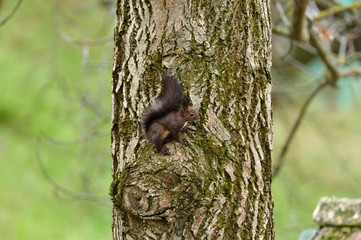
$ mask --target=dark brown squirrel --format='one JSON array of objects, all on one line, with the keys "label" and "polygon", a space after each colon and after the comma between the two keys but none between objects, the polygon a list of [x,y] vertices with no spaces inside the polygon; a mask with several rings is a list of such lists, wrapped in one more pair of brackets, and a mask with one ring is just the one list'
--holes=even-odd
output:
[{"label": "dark brown squirrel", "polygon": [[190,101],[188,97],[184,95],[182,86],[179,80],[172,75],[167,73],[163,75],[163,90],[161,94],[149,108],[145,112],[142,117],[142,121],[141,123],[144,134],[147,139],[155,145],[158,151],[165,155],[170,155],[169,149],[163,146],[166,143],[170,141],[175,140],[187,146],[188,142],[180,138],[180,133],[186,126],[187,122],[199,119],[199,115],[197,111],[190,106]]}]

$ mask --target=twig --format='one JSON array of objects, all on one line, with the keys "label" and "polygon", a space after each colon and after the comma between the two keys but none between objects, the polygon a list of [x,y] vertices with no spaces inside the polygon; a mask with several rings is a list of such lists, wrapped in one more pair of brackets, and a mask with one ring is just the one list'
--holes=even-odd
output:
[{"label": "twig", "polygon": [[333,83],[332,81],[332,83],[334,87],[336,83],[339,78],[339,74],[336,66],[331,60],[332,57],[330,56],[329,52],[325,50],[321,43],[319,41],[312,29],[313,22],[309,21],[309,28],[310,40],[311,44],[315,47],[317,51],[319,56],[323,62],[324,62],[331,74]]},{"label": "twig", "polygon": [[295,5],[294,10],[293,18],[292,31],[292,38],[296,40],[301,41],[302,39],[302,34],[303,26],[305,15],[306,9],[308,5],[309,0],[294,0]]},{"label": "twig", "polygon": [[[286,26],[289,27],[291,25],[280,3],[280,2],[277,1],[275,4],[276,8],[280,14],[281,18]],[[290,55],[294,47],[293,37],[293,33],[289,33],[291,34],[283,34],[283,36],[286,36],[290,38],[290,46],[287,52],[284,56],[281,57],[283,61],[284,61],[287,56]],[[283,32],[279,32],[278,34],[282,33]],[[296,0],[294,1],[298,1],[300,0]],[[293,30],[293,25],[292,28]]]},{"label": "twig", "polygon": [[[302,106],[299,114],[284,144],[279,157],[278,162],[276,162],[273,168],[273,177],[277,176],[284,162],[285,156],[289,147],[291,143],[310,104],[314,98],[321,90],[327,86],[331,86],[336,87],[337,82],[340,78],[345,77],[361,77],[361,69],[356,69],[350,70],[347,72],[340,72],[337,67],[333,60],[330,49],[325,49],[317,35],[317,32],[313,32],[314,20],[316,19],[320,19],[320,14],[315,17],[309,15],[308,22],[308,29],[310,37],[310,44],[314,47],[317,52],[316,54],[319,56],[326,66],[331,77],[329,77],[314,88]],[[331,7],[332,13],[338,13],[336,12],[347,10],[351,8],[355,9],[356,8],[361,7],[361,0],[349,6],[343,6]],[[273,32],[283,36],[287,36],[288,34],[278,30],[274,28]],[[292,41],[294,32],[289,36]],[[341,53],[344,54],[344,50],[342,48]]]},{"label": "twig", "polygon": [[272,33],[275,34],[289,38],[290,36],[290,35],[287,31],[274,27],[272,29]]},{"label": "twig", "polygon": [[73,145],[83,143],[94,138],[95,137],[101,137],[106,136],[110,133],[106,132],[94,131],[93,132],[80,138],[68,141],[60,140],[53,138],[45,134],[42,134],[42,138],[46,141],[52,144],[67,146],[68,145]]},{"label": "twig", "polygon": [[[329,85],[334,85],[335,83],[330,81],[324,80],[326,81],[321,82],[310,94],[303,105],[299,114],[286,141],[282,149],[277,163],[274,165],[273,170],[273,177],[274,177],[279,174],[278,173],[284,162],[284,159],[288,149],[301,122],[301,121],[305,114],[307,109],[314,98],[323,88]],[[361,70],[356,69],[358,70],[352,70],[348,72],[344,73],[337,73],[338,78],[336,81],[337,83],[337,80],[342,77],[360,77],[361,75]]]},{"label": "twig", "polygon": [[357,70],[352,70],[348,72],[342,73],[340,73],[340,77],[361,77],[361,70],[359,69],[355,69]]},{"label": "twig", "polygon": [[361,7],[361,2],[360,0],[352,4],[348,5],[339,5],[332,7],[329,8],[319,12],[313,19],[314,20],[319,20],[327,17],[328,16],[345,11],[352,9],[356,9]]},{"label": "twig", "polygon": [[56,190],[63,193],[76,199],[88,200],[104,204],[105,203],[107,203],[107,198],[105,197],[96,196],[91,194],[83,193],[75,191],[69,189],[64,187],[51,178],[47,172],[43,163],[40,156],[40,151],[39,147],[40,143],[40,140],[38,140],[36,150],[36,159],[40,167],[42,173],[45,178],[55,189]]},{"label": "twig", "polygon": [[64,41],[69,43],[73,43],[77,45],[83,46],[98,45],[102,45],[109,42],[112,42],[112,38],[110,37],[102,39],[94,40],[81,40],[72,38],[67,35],[56,23],[53,24],[56,31]]},{"label": "twig", "polygon": [[347,42],[347,36],[341,36],[339,40],[340,44],[338,56],[339,62],[344,60],[346,56]]},{"label": "twig", "polygon": [[315,76],[315,71],[313,70],[308,66],[292,56],[293,55],[288,55],[290,56],[287,56],[285,60],[291,64],[291,65],[296,66],[294,67],[304,71],[305,72],[306,72],[312,76]]},{"label": "twig", "polygon": [[276,8],[278,11],[280,15],[282,20],[285,24],[286,26],[290,26],[290,23],[286,16],[286,15],[283,9],[281,4],[277,1],[275,4]]},{"label": "twig", "polygon": [[4,18],[0,21],[0,26],[4,25],[6,22],[12,18],[20,6],[23,0],[18,0],[17,4],[15,6],[12,10],[9,15]]},{"label": "twig", "polygon": [[299,114],[286,141],[282,149],[277,163],[274,165],[273,170],[273,177],[277,176],[283,164],[285,156],[289,147],[302,120],[311,102],[318,93],[325,87],[331,83],[327,80],[322,82],[315,88],[313,90],[308,97],[303,105]]}]

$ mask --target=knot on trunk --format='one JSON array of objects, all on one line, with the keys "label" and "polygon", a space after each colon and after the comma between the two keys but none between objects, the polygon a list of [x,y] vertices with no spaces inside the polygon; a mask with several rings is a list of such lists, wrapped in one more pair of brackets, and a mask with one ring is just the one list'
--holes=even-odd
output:
[{"label": "knot on trunk", "polygon": [[161,239],[163,235],[168,236],[182,236],[190,232],[183,230],[192,228],[190,223],[193,218],[188,214],[191,212],[195,213],[199,207],[198,201],[196,200],[199,195],[198,190],[202,189],[201,184],[200,176],[189,171],[185,171],[184,166],[180,165],[177,160],[166,158],[167,162],[161,161],[154,161],[142,162],[130,167],[129,174],[120,176],[119,181],[111,185],[111,193],[112,197],[115,206],[127,214],[122,216],[123,224],[129,231],[127,235],[129,234],[136,239],[140,239],[147,235],[156,239]]}]

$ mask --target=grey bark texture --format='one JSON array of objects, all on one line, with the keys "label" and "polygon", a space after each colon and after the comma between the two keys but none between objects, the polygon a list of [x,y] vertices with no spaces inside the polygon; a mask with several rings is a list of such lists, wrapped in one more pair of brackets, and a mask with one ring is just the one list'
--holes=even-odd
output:
[{"label": "grey bark texture", "polygon": [[[151,0],[118,0],[115,33],[115,50],[113,74],[113,109],[111,134],[112,139],[113,176],[110,192],[113,202],[113,239],[274,239],[273,201],[271,194],[271,170],[273,135],[271,100],[271,42],[270,9],[268,0],[221,1]],[[163,72],[170,72],[181,78],[185,89],[192,101],[193,105],[200,113],[201,119],[181,134],[191,145],[187,147],[176,142],[168,143],[172,156],[163,156],[156,152],[154,146],[143,138],[139,124],[141,115],[145,109],[161,92],[161,76]]]}]

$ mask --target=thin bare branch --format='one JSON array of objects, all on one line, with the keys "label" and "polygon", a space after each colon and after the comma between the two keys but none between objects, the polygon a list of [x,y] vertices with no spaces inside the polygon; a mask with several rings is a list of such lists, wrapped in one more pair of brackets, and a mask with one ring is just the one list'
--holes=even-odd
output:
[{"label": "thin bare branch", "polygon": [[18,0],[17,4],[15,6],[10,13],[10,14],[1,20],[0,21],[0,26],[2,26],[3,25],[13,17],[23,1],[24,0]]},{"label": "thin bare branch", "polygon": [[[313,54],[318,55],[327,67],[328,73],[325,80],[317,85],[310,93],[303,105],[289,134],[281,150],[278,161],[275,164],[273,170],[273,177],[277,176],[284,162],[285,156],[291,143],[310,104],[318,93],[327,86],[331,86],[335,87],[339,79],[343,77],[361,77],[361,69],[356,67],[345,72],[339,70],[336,61],[332,55],[331,49],[321,42],[320,36],[326,33],[331,36],[328,38],[334,37],[326,30],[323,32],[319,25],[316,32],[315,30],[315,26],[318,22],[314,19],[321,19],[322,14],[326,14],[324,11],[316,16],[312,15],[308,15],[308,28],[310,39],[310,44],[314,49]],[[330,8],[333,14],[338,12],[357,8],[361,7],[361,0],[360,0],[353,4],[348,6],[339,6]],[[342,43],[339,52],[339,59],[346,58],[347,50],[347,41],[346,37],[338,40]],[[294,36],[296,30],[300,31],[303,29],[293,29],[292,35],[276,29],[274,29],[273,32],[283,36],[289,37],[291,41],[294,39],[296,43],[300,43]],[[309,1],[299,2],[295,0],[295,3],[304,4]],[[294,15],[294,24],[295,26],[296,19]],[[354,58],[357,53],[353,53]],[[301,21],[299,18],[297,21]]]},{"label": "thin bare branch", "polygon": [[107,117],[96,103],[90,99],[89,95],[85,94],[84,92],[77,81],[72,81],[74,88],[76,92],[77,96],[83,105],[94,112],[95,114],[104,119],[104,118],[108,118]]},{"label": "thin bare branch", "polygon": [[64,41],[69,43],[73,43],[80,46],[100,45],[111,42],[113,41],[112,37],[104,38],[105,39],[91,40],[83,40],[75,39],[67,35],[56,23],[53,24],[56,31]]},{"label": "thin bare branch", "polygon": [[348,71],[350,72],[340,73],[340,77],[361,77],[361,69],[356,69],[352,70]]},{"label": "thin bare branch", "polygon": [[348,5],[337,5],[333,7],[328,8],[319,12],[313,19],[314,20],[319,20],[338,13],[352,9],[356,9],[361,8],[361,0],[358,1]]},{"label": "thin bare branch", "polygon": [[303,63],[297,59],[295,58],[291,55],[288,55],[285,60],[298,69],[302,70],[306,73],[314,77],[315,75],[315,71],[314,71],[307,65]]},{"label": "thin bare branch", "polygon": [[352,70],[350,71],[345,73],[341,73],[337,72],[337,78],[336,80],[331,82],[326,80],[320,83],[317,87],[313,89],[303,105],[300,112],[284,145],[279,156],[278,161],[274,166],[273,171],[273,177],[277,176],[284,162],[285,156],[290,145],[295,135],[306,112],[306,111],[310,105],[311,102],[318,93],[324,88],[329,85],[335,85],[339,78],[344,77],[360,77],[361,75],[361,70]]},{"label": "thin bare branch", "polygon": [[291,131],[286,140],[285,144],[284,144],[277,162],[274,166],[273,171],[273,178],[278,175],[279,172],[284,162],[285,156],[290,145],[295,135],[306,112],[306,111],[310,105],[310,104],[316,95],[324,88],[331,83],[328,81],[324,81],[319,84],[313,89],[303,105],[302,104],[301,110],[293,126]]},{"label": "thin bare branch", "polygon": [[347,36],[341,36],[339,40],[340,44],[340,46],[338,56],[339,61],[344,61],[345,57],[346,57],[347,41]]},{"label": "thin bare branch", "polygon": [[295,5],[294,10],[292,28],[292,35],[293,39],[300,41],[302,40],[302,32],[304,24],[306,8],[307,8],[309,0],[294,0]]},{"label": "thin bare branch", "polygon": [[289,38],[290,36],[289,32],[286,31],[275,27],[272,28],[272,33],[275,34]]},{"label": "thin bare branch", "polygon": [[282,20],[285,24],[286,26],[290,26],[290,22],[286,16],[286,15],[280,2],[276,1],[278,2],[275,2],[276,9],[277,9],[280,15]]},{"label": "thin bare branch", "polygon": [[94,132],[74,140],[65,141],[63,140],[59,140],[51,137],[43,133],[41,137],[46,141],[52,144],[67,146],[67,145],[71,145],[83,143],[97,136],[98,137],[106,136],[110,133],[107,132],[103,132],[95,131]]},{"label": "thin bare branch", "polygon": [[[317,50],[315,48],[304,42],[299,41],[295,40],[293,41],[295,45],[308,52],[315,55],[317,54]],[[273,34],[276,34],[283,37],[291,38],[290,34],[281,29],[273,28],[272,31]]]},{"label": "thin bare branch", "polygon": [[48,183],[50,183],[54,188],[57,191],[72,197],[72,198],[76,199],[87,200],[97,202],[103,204],[108,204],[107,197],[97,196],[90,194],[79,192],[66,188],[58,183],[53,179],[50,176],[46,170],[46,169],[41,159],[40,154],[40,140],[38,140],[36,150],[36,158],[42,173]]},{"label": "thin bare branch", "polygon": [[328,69],[331,74],[332,78],[332,84],[335,86],[336,83],[339,78],[339,74],[336,65],[332,62],[332,58],[330,55],[330,51],[325,50],[323,46],[320,42],[315,33],[313,32],[312,27],[313,23],[310,21],[309,22],[309,28],[310,40],[311,44],[315,47],[317,51],[319,56],[323,62],[324,62]]}]

